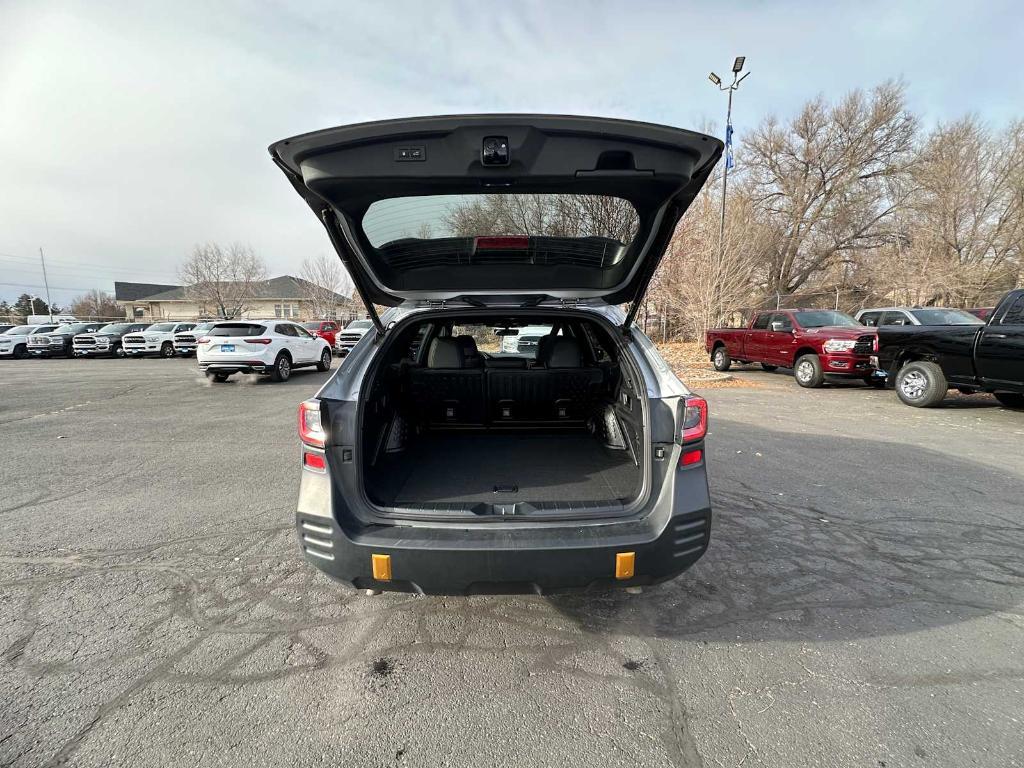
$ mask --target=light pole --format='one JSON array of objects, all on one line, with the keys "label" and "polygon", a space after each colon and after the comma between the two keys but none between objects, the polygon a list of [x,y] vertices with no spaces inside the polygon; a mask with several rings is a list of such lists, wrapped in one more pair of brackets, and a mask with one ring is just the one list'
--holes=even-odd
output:
[{"label": "light pole", "polygon": [[720,77],[712,71],[709,75],[709,80],[721,91],[728,91],[728,97],[726,135],[726,160],[723,173],[722,209],[721,214],[719,246],[719,269],[724,258],[724,235],[728,171],[733,165],[732,135],[731,112],[734,92],[738,89],[740,83],[751,73],[740,74],[744,68],[745,56],[737,56],[732,67],[733,81],[730,85],[724,85]]}]

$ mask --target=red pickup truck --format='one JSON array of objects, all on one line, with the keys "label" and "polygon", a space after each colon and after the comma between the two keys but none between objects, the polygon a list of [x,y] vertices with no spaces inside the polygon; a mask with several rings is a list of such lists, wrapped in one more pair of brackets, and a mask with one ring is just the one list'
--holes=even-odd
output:
[{"label": "red pickup truck", "polygon": [[733,329],[711,329],[706,332],[706,348],[717,371],[727,371],[733,361],[744,363],[757,362],[768,372],[780,367],[793,368],[796,381],[801,387],[819,387],[828,375],[862,379],[872,386],[885,386],[885,373],[877,370],[870,357],[876,350],[877,334],[844,313],[831,310],[809,309],[787,309],[761,312],[754,315],[748,327]]}]

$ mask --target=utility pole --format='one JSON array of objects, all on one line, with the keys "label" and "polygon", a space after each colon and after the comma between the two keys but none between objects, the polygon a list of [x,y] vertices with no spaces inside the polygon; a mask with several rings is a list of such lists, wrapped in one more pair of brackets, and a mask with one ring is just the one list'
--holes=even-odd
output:
[{"label": "utility pole", "polygon": [[42,248],[40,246],[39,250],[46,293],[46,299],[48,307],[49,320],[52,324],[53,319],[52,310],[52,304],[48,286],[48,282],[45,264],[45,261]]}]

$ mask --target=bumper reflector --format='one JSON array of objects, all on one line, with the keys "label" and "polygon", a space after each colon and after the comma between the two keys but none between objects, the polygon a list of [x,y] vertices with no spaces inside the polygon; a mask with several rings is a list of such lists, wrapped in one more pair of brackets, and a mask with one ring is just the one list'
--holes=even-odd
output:
[{"label": "bumper reflector", "polygon": [[390,555],[384,554],[372,554],[371,558],[372,564],[372,571],[374,579],[381,581],[391,581],[392,575]]},{"label": "bumper reflector", "polygon": [[683,453],[680,462],[681,466],[688,466],[700,463],[702,459],[703,454],[701,449],[695,449]]},{"label": "bumper reflector", "polygon": [[635,564],[635,552],[621,552],[616,554],[615,575],[615,579],[622,580],[632,578],[634,574]]}]

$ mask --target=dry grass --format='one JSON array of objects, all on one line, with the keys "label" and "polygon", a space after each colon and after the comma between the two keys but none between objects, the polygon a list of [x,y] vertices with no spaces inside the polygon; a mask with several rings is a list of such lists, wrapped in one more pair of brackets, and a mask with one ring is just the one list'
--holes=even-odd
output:
[{"label": "dry grass", "polygon": [[758,383],[734,377],[720,379],[721,374],[715,372],[702,342],[666,342],[657,345],[662,356],[680,379],[689,386],[701,389],[714,388],[759,387]]}]

